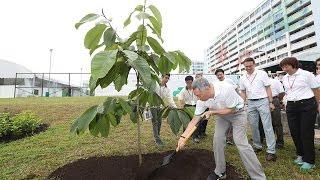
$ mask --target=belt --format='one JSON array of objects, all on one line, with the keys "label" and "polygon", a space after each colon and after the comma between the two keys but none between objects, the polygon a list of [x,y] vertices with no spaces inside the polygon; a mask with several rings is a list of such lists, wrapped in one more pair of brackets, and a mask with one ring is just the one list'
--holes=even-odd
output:
[{"label": "belt", "polygon": [[257,99],[248,99],[251,101],[256,101],[261,100],[266,98],[259,98]]},{"label": "belt", "polygon": [[313,98],[299,100],[295,101],[288,101],[288,103],[296,104],[297,103],[303,103],[307,102],[311,100],[315,100],[315,97],[311,97]]}]

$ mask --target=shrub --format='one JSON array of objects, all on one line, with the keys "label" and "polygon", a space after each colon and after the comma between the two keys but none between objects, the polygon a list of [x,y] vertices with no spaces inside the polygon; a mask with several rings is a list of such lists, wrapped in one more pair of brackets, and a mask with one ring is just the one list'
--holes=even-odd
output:
[{"label": "shrub", "polygon": [[23,111],[22,113],[15,115],[12,119],[12,125],[11,129],[14,136],[19,136],[28,134],[32,133],[40,126],[41,120],[36,114],[30,111]]},{"label": "shrub", "polygon": [[12,124],[11,125],[10,114],[8,113],[0,113],[0,138],[9,134],[10,133]]}]

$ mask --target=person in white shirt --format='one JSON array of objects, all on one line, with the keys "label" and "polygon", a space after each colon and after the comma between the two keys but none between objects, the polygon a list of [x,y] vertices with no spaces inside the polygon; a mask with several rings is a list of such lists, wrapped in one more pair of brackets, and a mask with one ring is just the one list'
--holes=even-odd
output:
[{"label": "person in white shirt", "polygon": [[[161,86],[157,85],[156,90],[156,92],[164,102],[165,104],[173,108],[176,108],[176,105],[173,99],[172,93],[170,89],[167,86],[167,82],[168,82],[170,78],[170,74],[163,74],[161,80],[160,85]],[[152,115],[153,134],[155,141],[155,142],[158,147],[162,147],[165,145],[164,144],[160,138],[160,133],[162,121],[161,112],[161,107],[150,107],[150,108]]]},{"label": "person in white shirt", "polygon": [[314,135],[315,122],[317,113],[320,109],[318,103],[320,99],[319,94],[319,82],[317,82],[315,76],[310,72],[303,70],[298,67],[298,60],[293,57],[289,57],[284,59],[280,62],[280,66],[287,74],[283,78],[283,84],[285,88],[287,103],[286,110],[288,122],[290,133],[295,145],[297,157],[293,162],[301,166],[300,169],[304,171],[308,171],[314,168],[315,158]]},{"label": "person in white shirt", "polygon": [[[192,87],[193,80],[194,80],[192,76],[186,76],[185,79],[186,86],[181,92],[178,97],[179,103],[179,107],[181,108],[193,106],[195,107],[198,99],[196,95],[194,95]],[[194,142],[199,143],[201,138],[205,137],[204,136],[201,127],[198,127],[196,131],[194,132],[192,137]]]},{"label": "person in white shirt", "polygon": [[[202,116],[208,118],[212,115],[216,115],[215,122],[215,128],[213,140],[213,148],[216,167],[213,173],[209,174],[207,180],[226,179],[226,166],[224,150],[226,142],[226,132],[229,127],[233,125],[233,135],[234,141],[239,151],[243,163],[251,179],[258,179],[265,180],[266,178],[261,165],[252,147],[248,142],[246,131],[246,123],[247,125],[246,115],[243,109],[244,107],[244,101],[236,92],[232,86],[226,83],[218,82],[214,84],[210,84],[206,78],[198,78],[193,83],[194,94],[199,98],[196,105],[196,109],[194,117],[190,122],[178,141],[177,150],[181,150],[185,145],[187,136],[188,137]],[[205,110],[209,107],[209,111]]]},{"label": "person in white shirt", "polygon": [[276,140],[276,148],[280,148],[279,149],[284,147],[283,130],[283,128],[281,120],[281,104],[284,94],[284,89],[282,84],[278,79],[270,78],[271,87],[273,99],[273,103],[275,107],[275,108],[272,112],[271,110],[272,123],[274,131],[277,137]]},{"label": "person in white shirt", "polygon": [[247,113],[248,119],[250,123],[252,131],[253,145],[256,152],[262,151],[262,147],[259,130],[259,114],[260,116],[266,138],[267,148],[266,161],[276,161],[276,153],[275,144],[276,146],[274,131],[272,125],[271,115],[270,108],[273,110],[275,108],[273,104],[273,99],[271,90],[270,85],[270,81],[267,73],[261,70],[255,70],[255,62],[253,58],[249,57],[244,60],[244,65],[247,73],[243,75],[240,79],[240,84],[241,96],[244,100],[247,98],[248,106]]},{"label": "person in white shirt", "polygon": [[[224,70],[222,69],[217,69],[215,72],[215,74],[217,78],[220,82],[224,82],[229,84],[229,85],[233,86],[236,91],[237,91],[237,86],[231,79],[225,78],[224,74]],[[230,145],[233,145],[232,132],[232,126],[230,126],[227,132],[226,137],[227,135],[226,143]]]}]

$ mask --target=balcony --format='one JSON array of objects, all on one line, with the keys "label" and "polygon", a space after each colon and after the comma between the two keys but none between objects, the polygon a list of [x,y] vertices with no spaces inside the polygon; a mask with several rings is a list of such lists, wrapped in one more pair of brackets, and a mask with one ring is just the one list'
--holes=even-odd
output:
[{"label": "balcony", "polygon": [[309,49],[308,49],[295,53],[292,54],[292,56],[298,57],[304,55],[306,53],[310,52],[314,53],[312,52],[317,52],[319,50],[317,46]]},{"label": "balcony", "polygon": [[309,23],[313,22],[313,15],[311,15],[307,17],[306,18],[299,21],[289,26],[289,32],[291,32]]},{"label": "balcony", "polygon": [[301,0],[294,3],[294,4],[287,9],[287,14],[290,14],[297,9],[302,6],[306,4],[306,3],[310,3],[310,0]]},{"label": "balcony", "polygon": [[288,6],[295,2],[296,1],[298,0],[284,0],[286,6]]},{"label": "balcony", "polygon": [[312,27],[309,27],[300,31],[296,33],[291,35],[290,38],[291,41],[301,37],[307,34],[309,34],[313,32],[315,32],[315,30],[314,26],[310,26]]},{"label": "balcony", "polygon": [[316,42],[316,37],[314,36],[309,38],[308,38],[296,43],[291,45],[291,51],[295,50],[302,47],[312,44]]},{"label": "balcony", "polygon": [[300,18],[300,17],[305,16],[310,13],[311,13],[312,9],[311,10],[311,5],[310,5],[306,7],[297,12],[289,17],[288,18],[288,24],[289,24],[294,21],[295,21]]}]

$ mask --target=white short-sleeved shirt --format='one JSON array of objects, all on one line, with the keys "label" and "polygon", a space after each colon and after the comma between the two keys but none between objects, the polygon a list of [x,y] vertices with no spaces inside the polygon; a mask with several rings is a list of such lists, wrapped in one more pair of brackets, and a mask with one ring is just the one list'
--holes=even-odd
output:
[{"label": "white short-sleeved shirt", "polygon": [[319,84],[320,82],[320,74],[318,74],[317,76],[316,74],[316,79],[318,82]]},{"label": "white short-sleeved shirt", "polygon": [[198,100],[197,96],[193,93],[193,90],[189,90],[185,88],[184,88],[180,94],[179,93],[178,100],[182,100],[186,103],[184,104],[192,105],[196,105],[197,100]]},{"label": "white short-sleeved shirt", "polygon": [[235,90],[236,89],[237,89],[238,86],[230,79],[228,78],[226,78],[222,81],[219,82],[224,82],[229,84],[233,86]]},{"label": "white short-sleeved shirt", "polygon": [[270,86],[272,91],[272,95],[273,97],[277,96],[281,93],[284,93],[284,89],[282,83],[277,79],[270,78],[270,80],[271,86]]},{"label": "white short-sleeved shirt", "polygon": [[270,86],[270,81],[268,76],[267,73],[261,70],[255,70],[251,75],[245,74],[240,78],[240,90],[242,91],[246,91],[247,98],[250,99],[256,99],[265,98],[268,96],[266,91],[266,87]]},{"label": "white short-sleeved shirt", "polygon": [[170,89],[166,86],[160,86],[157,84],[155,91],[161,98],[164,102],[165,104],[170,106],[171,107],[176,107],[176,105],[173,99],[172,93]]},{"label": "white short-sleeved shirt", "polygon": [[299,101],[299,100],[312,98],[314,95],[312,89],[317,88],[319,88],[319,83],[311,72],[303,70],[299,68],[295,73],[291,75],[287,74],[283,77],[283,84],[285,88],[286,96],[287,101]]},{"label": "white short-sleeved shirt", "polygon": [[212,109],[219,109],[234,108],[238,110],[242,109],[244,106],[244,102],[242,98],[238,95],[232,86],[226,83],[216,83],[212,86],[214,86],[214,98],[211,98],[206,101],[204,101],[198,100],[196,105],[195,116],[200,116],[207,108]]}]

